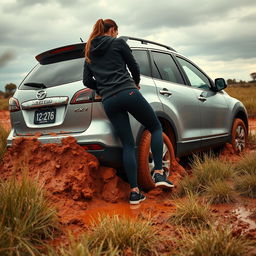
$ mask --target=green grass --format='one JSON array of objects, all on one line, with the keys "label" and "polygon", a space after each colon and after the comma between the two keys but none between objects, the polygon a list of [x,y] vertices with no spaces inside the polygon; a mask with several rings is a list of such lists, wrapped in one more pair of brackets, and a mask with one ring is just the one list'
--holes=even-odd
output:
[{"label": "green grass", "polygon": [[217,180],[208,185],[207,189],[206,187],[206,192],[205,194],[208,202],[212,204],[229,203],[237,202],[236,201],[236,194],[232,188],[224,181],[220,180]]},{"label": "green grass", "polygon": [[7,131],[0,125],[0,164],[2,161],[2,159],[6,151],[6,140],[8,136],[9,132]]},{"label": "green grass", "polygon": [[246,175],[240,176],[235,178],[235,190],[241,195],[246,196],[252,198],[256,198],[256,174],[248,174]]},{"label": "green grass", "polygon": [[225,89],[225,90],[229,95],[242,101],[246,108],[248,112],[249,117],[256,117],[256,106],[255,102],[256,94],[256,88],[255,84],[248,84],[248,86],[247,87],[237,86],[231,86]]},{"label": "green grass", "polygon": [[178,199],[174,201],[174,204],[176,208],[175,212],[171,214],[171,215],[168,220],[171,223],[177,225],[191,226],[208,225],[209,221],[210,221],[211,215],[209,208],[209,205],[206,203],[202,203],[198,200],[197,196],[192,194],[190,192],[185,200],[180,200]]},{"label": "green grass", "polygon": [[243,235],[234,235],[231,227],[220,226],[216,227],[211,226],[207,229],[201,228],[196,231],[196,233],[192,233],[188,231],[181,231],[181,239],[178,240],[179,253],[174,255],[185,256],[244,256],[249,250],[253,248],[254,243]]},{"label": "green grass", "polygon": [[0,256],[10,256],[14,255],[27,256],[41,255],[41,251],[45,246],[45,240],[52,238],[58,227],[56,213],[44,196],[43,189],[36,184],[36,181],[30,181],[25,175],[19,183],[14,177],[7,181],[1,181],[0,186]]},{"label": "green grass", "polygon": [[85,234],[75,242],[72,238],[70,244],[67,248],[63,247],[59,251],[51,252],[49,256],[59,255],[62,256],[76,256],[91,255],[95,256],[100,255],[105,255],[109,256],[113,255],[124,255],[123,253],[127,250],[131,250],[133,254],[131,255],[157,255],[156,249],[159,239],[155,232],[157,232],[151,225],[150,221],[143,221],[136,219],[130,219],[117,216],[119,215],[110,216],[106,215],[104,216],[100,216],[98,220],[92,224],[92,231]]},{"label": "green grass", "polygon": [[199,156],[194,156],[194,160],[192,164],[193,175],[192,177],[188,176],[183,179],[179,184],[179,195],[182,196],[187,193],[186,191],[194,193],[203,194],[206,190],[208,186],[217,180],[221,180],[221,181],[232,178],[234,173],[233,172],[232,167],[230,163],[221,161],[217,158],[210,155],[204,155],[203,158],[197,157]]}]

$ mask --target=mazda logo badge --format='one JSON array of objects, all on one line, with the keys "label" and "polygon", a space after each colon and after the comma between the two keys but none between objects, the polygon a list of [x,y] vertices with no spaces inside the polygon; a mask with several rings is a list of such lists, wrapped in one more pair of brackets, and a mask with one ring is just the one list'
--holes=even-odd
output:
[{"label": "mazda logo badge", "polygon": [[47,94],[46,95],[46,91],[42,90],[38,91],[36,95],[37,99],[41,100],[45,98]]}]

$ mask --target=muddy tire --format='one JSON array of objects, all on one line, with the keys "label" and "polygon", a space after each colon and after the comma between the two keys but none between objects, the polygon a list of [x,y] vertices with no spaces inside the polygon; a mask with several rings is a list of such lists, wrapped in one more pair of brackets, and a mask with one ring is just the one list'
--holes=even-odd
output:
[{"label": "muddy tire", "polygon": [[[155,188],[155,184],[152,178],[154,163],[150,146],[151,144],[151,133],[147,130],[145,130],[142,135],[141,138],[138,150],[138,179],[139,187],[145,191],[148,191],[154,188]],[[163,168],[166,172],[168,177],[170,175],[171,171],[171,166],[174,159],[175,161],[175,155],[172,143],[171,141],[165,133],[163,133]]]},{"label": "muddy tire", "polygon": [[236,118],[233,123],[231,134],[231,143],[233,148],[236,153],[240,153],[241,152],[246,148],[247,144],[247,140],[248,134],[247,129],[242,119]]}]

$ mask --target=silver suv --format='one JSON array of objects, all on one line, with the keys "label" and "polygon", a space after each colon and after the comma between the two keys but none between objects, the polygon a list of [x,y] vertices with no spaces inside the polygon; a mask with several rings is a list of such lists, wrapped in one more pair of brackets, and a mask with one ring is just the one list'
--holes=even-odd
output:
[{"label": "silver suv", "polygon": [[[213,82],[200,68],[188,59],[168,46],[142,39],[129,37],[122,37],[130,46],[136,60],[140,67],[141,75],[140,91],[155,111],[163,127],[164,146],[163,157],[163,165],[166,171],[171,175],[172,163],[176,158],[196,151],[218,146],[229,142],[237,152],[242,151],[246,145],[248,126],[248,119],[246,109],[240,101],[231,97],[223,90],[226,86],[224,79],[219,78]],[[91,89],[84,87],[82,80],[84,57],[84,43],[79,43],[50,50],[36,56],[38,63],[24,79],[9,102],[11,117],[12,129],[8,138],[7,145],[11,147],[13,139],[21,136],[28,137],[40,132],[41,136],[37,139],[43,143],[59,143],[65,136],[72,136],[76,139],[78,144],[97,157],[102,164],[116,168],[122,168],[122,146],[114,130],[103,109],[100,97]],[[132,130],[137,147],[139,182],[141,187],[148,190],[154,187],[151,175],[154,164],[150,148],[150,133],[134,118],[130,116]]]}]

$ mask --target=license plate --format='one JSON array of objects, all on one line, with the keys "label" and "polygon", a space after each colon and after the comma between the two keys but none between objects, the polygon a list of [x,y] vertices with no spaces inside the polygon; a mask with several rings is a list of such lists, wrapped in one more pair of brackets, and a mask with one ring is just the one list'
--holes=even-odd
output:
[{"label": "license plate", "polygon": [[45,124],[54,123],[56,118],[56,109],[54,108],[50,108],[52,109],[47,109],[39,110],[35,111],[34,120],[34,124]]}]

